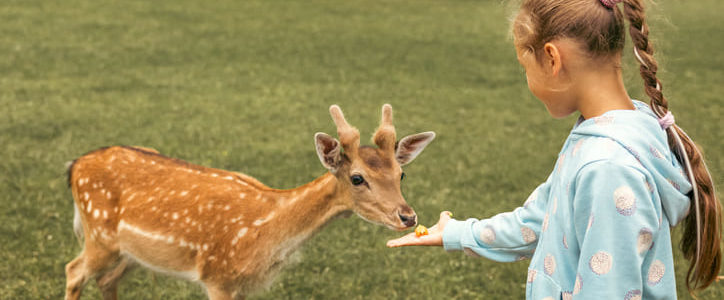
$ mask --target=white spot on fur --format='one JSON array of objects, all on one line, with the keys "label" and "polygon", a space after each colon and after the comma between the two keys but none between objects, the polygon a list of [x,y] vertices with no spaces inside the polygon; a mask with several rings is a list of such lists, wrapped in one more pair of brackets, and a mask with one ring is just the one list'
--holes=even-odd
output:
[{"label": "white spot on fur", "polygon": [[185,190],[181,192],[180,195],[181,196],[186,196],[189,192]]},{"label": "white spot on fur", "polygon": [[247,227],[243,227],[238,231],[236,236],[234,238],[231,243],[232,245],[236,245],[236,244],[240,238],[241,239],[248,231],[248,229]]},{"label": "white spot on fur", "polygon": [[177,220],[179,217],[178,213],[174,212],[172,215],[172,218],[175,220]]},{"label": "white spot on fur", "polygon": [[88,212],[89,214],[92,210],[92,201],[88,201],[87,213]]},{"label": "white spot on fur", "polygon": [[99,217],[100,212],[98,211],[100,210],[96,209],[93,212],[93,217],[94,219]]},{"label": "white spot on fur", "polygon": [[274,217],[275,213],[273,210],[270,214],[265,217],[260,219],[255,220],[253,223],[254,226],[259,226],[269,221]]},{"label": "white spot on fur", "polygon": [[105,209],[102,214],[103,214],[103,218],[106,219],[108,219],[108,213]]},{"label": "white spot on fur", "polygon": [[89,196],[90,197],[88,192],[84,192],[84,196],[85,200],[89,200]]}]

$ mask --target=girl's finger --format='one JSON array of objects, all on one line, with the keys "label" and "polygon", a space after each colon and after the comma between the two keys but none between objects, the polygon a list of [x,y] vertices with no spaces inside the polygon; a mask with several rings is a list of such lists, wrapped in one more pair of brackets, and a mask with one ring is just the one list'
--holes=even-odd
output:
[{"label": "girl's finger", "polygon": [[418,236],[417,238],[415,234],[416,233],[411,233],[397,239],[389,240],[387,243],[387,247],[393,248],[394,247],[411,246],[415,245],[415,240],[419,240]]},{"label": "girl's finger", "polygon": [[443,211],[440,215],[440,219],[437,224],[428,229],[429,234],[421,236],[418,236],[413,232],[399,238],[387,241],[387,247],[418,246],[442,246],[442,231],[445,225],[451,219],[452,213],[448,211]]},{"label": "girl's finger", "polygon": [[413,232],[400,238],[388,241],[387,243],[387,247],[394,248],[394,247],[413,246],[435,246],[441,243],[437,241],[442,238],[438,235],[428,235],[417,237]]}]

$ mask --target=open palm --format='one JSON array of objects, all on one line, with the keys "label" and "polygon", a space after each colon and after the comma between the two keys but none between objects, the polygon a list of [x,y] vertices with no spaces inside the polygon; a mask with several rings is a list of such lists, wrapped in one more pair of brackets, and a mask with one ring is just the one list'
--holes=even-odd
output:
[{"label": "open palm", "polygon": [[413,246],[442,246],[442,236],[445,226],[450,219],[452,214],[447,211],[445,211],[440,214],[440,218],[437,224],[428,229],[428,234],[426,235],[418,236],[413,232],[399,238],[387,241],[387,247],[394,248],[394,247]]}]

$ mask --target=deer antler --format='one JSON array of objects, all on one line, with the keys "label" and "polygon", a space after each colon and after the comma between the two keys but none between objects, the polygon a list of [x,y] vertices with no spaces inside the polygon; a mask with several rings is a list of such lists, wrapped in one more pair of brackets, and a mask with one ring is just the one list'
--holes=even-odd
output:
[{"label": "deer antler", "polygon": [[378,147],[386,152],[394,154],[396,139],[396,133],[395,128],[392,122],[392,108],[390,104],[384,104],[382,108],[382,116],[381,120],[380,125],[375,133],[373,137],[373,141]]},{"label": "deer antler", "polygon": [[356,156],[359,145],[359,139],[360,135],[358,130],[354,127],[348,124],[344,117],[342,111],[338,105],[331,105],[330,108],[330,113],[337,127],[337,131],[340,141],[345,152],[349,156]]}]

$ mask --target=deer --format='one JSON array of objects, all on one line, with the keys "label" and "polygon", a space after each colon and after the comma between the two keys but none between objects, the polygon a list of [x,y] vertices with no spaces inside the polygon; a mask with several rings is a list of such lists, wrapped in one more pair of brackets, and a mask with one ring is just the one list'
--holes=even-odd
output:
[{"label": "deer", "polygon": [[249,294],[269,285],[295,251],[326,224],[337,217],[355,214],[366,221],[402,232],[416,225],[418,216],[401,195],[401,184],[404,174],[401,167],[413,161],[436,136],[432,131],[409,135],[397,141],[395,128],[392,121],[392,107],[386,103],[382,108],[382,119],[372,139],[376,146],[360,146],[359,131],[347,122],[339,106],[333,104],[329,110],[336,127],[339,140],[321,131],[314,135],[316,153],[327,173],[297,188],[283,190],[270,188],[249,175],[196,165],[182,160],[164,156],[152,148],[129,146],[111,146],[92,151],[71,162],[68,168],[68,181],[74,201],[73,229],[82,247],[81,253],[65,266],[66,280],[65,299],[79,299],[83,288],[91,279],[95,280],[104,299],[117,299],[118,282],[127,271],[138,265],[160,273],[175,276],[202,285],[209,299],[244,299]]}]

